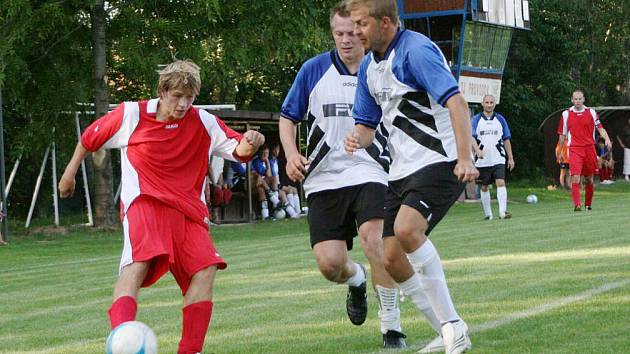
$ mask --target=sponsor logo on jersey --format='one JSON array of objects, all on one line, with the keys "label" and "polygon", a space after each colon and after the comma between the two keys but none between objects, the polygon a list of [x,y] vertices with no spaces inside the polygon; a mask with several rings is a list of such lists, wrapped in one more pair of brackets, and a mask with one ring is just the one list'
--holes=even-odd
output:
[{"label": "sponsor logo on jersey", "polygon": [[342,85],[345,87],[357,87],[357,83],[353,82],[344,82]]},{"label": "sponsor logo on jersey", "polygon": [[392,88],[384,88],[380,90],[382,91],[375,92],[375,97],[378,104],[380,105],[384,102],[389,102],[391,99],[392,92]]},{"label": "sponsor logo on jersey", "polygon": [[176,123],[174,124],[169,124],[165,126],[165,129],[174,129],[178,128],[178,124]]}]

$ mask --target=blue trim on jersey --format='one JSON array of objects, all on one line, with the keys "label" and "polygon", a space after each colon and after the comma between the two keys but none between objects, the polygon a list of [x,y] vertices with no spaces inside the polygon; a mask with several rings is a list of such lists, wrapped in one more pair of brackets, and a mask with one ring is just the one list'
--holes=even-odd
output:
[{"label": "blue trim on jersey", "polygon": [[316,56],[305,62],[300,69],[284,101],[280,112],[282,116],[297,123],[303,120],[306,114],[308,107],[310,94],[316,85],[333,63],[331,57],[331,52],[327,51]]},{"label": "blue trim on jersey", "polygon": [[370,93],[367,81],[367,69],[370,63],[371,54],[367,54],[364,58],[360,66],[358,74],[357,87],[352,113],[355,120],[355,124],[359,124],[364,125],[375,130],[382,118],[382,111],[380,106],[376,102],[374,98]]},{"label": "blue trim on jersey", "polygon": [[382,59],[378,57],[374,51],[372,51],[372,53],[374,57],[375,62],[378,63],[382,60],[387,60],[391,52],[398,43],[398,42],[402,35],[406,30],[401,30],[399,29],[396,34],[392,41],[390,43],[384,54],[384,56]]},{"label": "blue trim on jersey", "polygon": [[483,118],[485,120],[490,120],[496,118],[501,125],[503,134],[502,135],[502,140],[507,140],[511,139],[511,133],[508,125],[504,117],[498,113],[494,112],[491,117],[486,117],[482,112],[473,116],[471,124],[472,126],[472,136],[477,138],[477,134],[476,132],[479,121]]},{"label": "blue trim on jersey", "polygon": [[504,117],[501,115],[497,113],[495,113],[496,118],[497,118],[501,125],[503,130],[503,134],[502,139],[505,140],[509,140],[511,137],[511,133],[507,123]]},{"label": "blue trim on jersey", "polygon": [[[395,56],[391,65],[394,76],[401,82],[419,92],[427,92],[443,107],[450,97],[459,93],[459,86],[438,47],[432,41],[422,34],[409,30],[403,30],[398,32],[386,52],[384,60],[388,59],[391,51],[395,49]],[[367,82],[367,70],[372,61],[379,63],[373,51],[364,57],[358,73],[358,82],[353,113],[356,124],[360,124],[375,128],[381,120],[382,110],[370,93]]]}]

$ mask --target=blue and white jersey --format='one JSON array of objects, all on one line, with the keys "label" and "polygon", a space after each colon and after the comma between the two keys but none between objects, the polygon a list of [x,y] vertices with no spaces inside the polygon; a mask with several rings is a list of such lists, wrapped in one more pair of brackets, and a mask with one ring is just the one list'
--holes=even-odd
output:
[{"label": "blue and white jersey", "polygon": [[350,155],[344,151],[344,137],[353,130],[354,124],[351,113],[357,84],[357,77],[349,72],[335,50],[318,55],[305,62],[298,74],[283,104],[281,111],[282,116],[297,123],[307,117],[308,131],[308,144],[306,157],[310,162],[304,184],[305,194],[373,182],[387,184],[387,172],[390,160],[386,145],[386,138],[377,130],[374,145]]},{"label": "blue and white jersey", "polygon": [[379,60],[372,52],[363,59],[358,75],[358,84],[353,113],[356,123],[373,128],[381,127],[383,134],[388,137],[388,146],[392,161],[389,173],[389,181],[399,180],[431,164],[457,160],[457,152],[455,139],[448,110],[443,106],[448,99],[459,92],[459,87],[440,49],[424,35],[410,30],[400,30],[387,50],[383,59]]},{"label": "blue and white jersey", "polygon": [[506,155],[504,141],[511,138],[510,130],[504,117],[499,114],[494,112],[490,117],[486,117],[483,112],[476,115],[472,118],[472,136],[476,139],[479,146],[484,153],[484,157],[476,160],[475,167],[488,167],[498,165],[505,164],[506,160]]}]

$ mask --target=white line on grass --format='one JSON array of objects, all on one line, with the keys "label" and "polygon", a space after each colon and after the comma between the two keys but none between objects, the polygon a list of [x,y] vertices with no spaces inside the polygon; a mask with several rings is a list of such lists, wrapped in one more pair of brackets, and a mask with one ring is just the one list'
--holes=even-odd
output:
[{"label": "white line on grass", "polygon": [[[521,319],[525,319],[568,305],[577,302],[582,301],[603,293],[630,285],[630,280],[614,282],[605,284],[599,287],[590,289],[580,293],[562,298],[558,300],[542,304],[523,311],[513,313],[499,319],[479,324],[475,326],[471,326],[470,333],[482,332],[504,326]],[[407,349],[420,349],[429,343],[426,341],[420,341],[407,346]],[[392,352],[384,349],[370,354],[382,354]]]}]

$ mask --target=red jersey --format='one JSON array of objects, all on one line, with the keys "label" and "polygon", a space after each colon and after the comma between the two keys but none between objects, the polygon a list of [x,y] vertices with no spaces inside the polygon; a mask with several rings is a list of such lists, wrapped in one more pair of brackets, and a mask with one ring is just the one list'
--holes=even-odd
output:
[{"label": "red jersey", "polygon": [[86,129],[81,138],[82,145],[89,151],[95,151],[101,148],[121,148],[121,210],[124,214],[135,199],[141,195],[148,195],[180,211],[194,222],[206,225],[210,222],[204,196],[205,180],[208,170],[208,161],[211,154],[232,160],[236,159],[233,152],[243,136],[229,128],[217,117],[205,111],[194,108],[189,109],[182,119],[166,122],[156,121],[156,115],[159,98],[147,101],[133,102],[124,102],[111,112],[95,121]]},{"label": "red jersey", "polygon": [[562,112],[561,123],[558,128],[558,134],[566,135],[568,138],[568,147],[575,147],[594,146],[595,142],[595,128],[602,128],[597,112],[590,108],[586,107],[581,111],[577,111],[572,107]]}]

